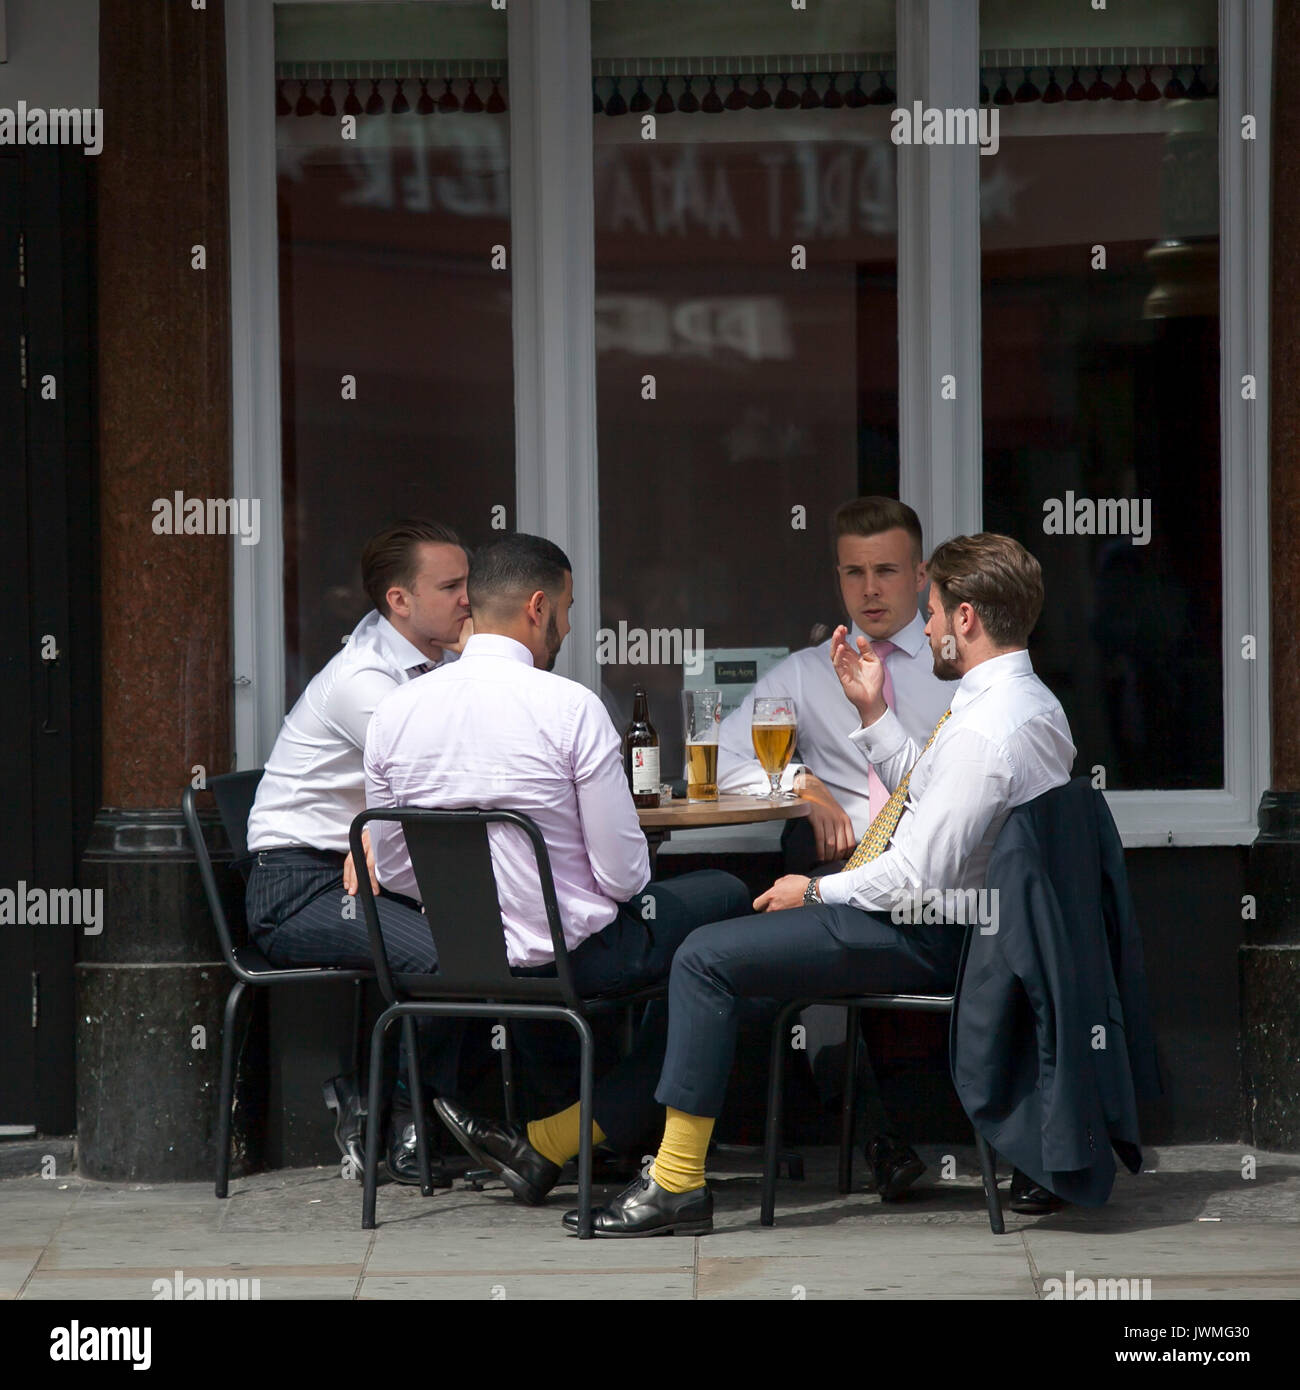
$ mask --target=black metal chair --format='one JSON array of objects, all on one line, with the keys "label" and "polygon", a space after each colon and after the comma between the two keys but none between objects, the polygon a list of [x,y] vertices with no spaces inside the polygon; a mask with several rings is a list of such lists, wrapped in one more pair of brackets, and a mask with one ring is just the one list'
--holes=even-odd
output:
[{"label": "black metal chair", "polygon": [[[228,1192],[237,1031],[239,1006],[247,986],[351,982],[354,986],[353,1069],[359,1072],[365,1033],[364,987],[375,975],[368,969],[308,965],[289,967],[275,967],[253,943],[236,944],[226,912],[209,848],[200,823],[194,788],[186,787],[182,799],[182,814],[194,849],[205,894],[225,959],[235,978],[224,1007],[215,1189],[217,1198],[227,1198]],[[207,785],[216,800],[218,813],[233,853],[232,867],[239,870],[241,891],[248,878],[251,861],[246,841],[247,821],[264,770],[258,769],[214,776]]]},{"label": "black metal chair", "polygon": [[[351,843],[355,863],[364,864],[361,835],[365,825],[379,820],[401,825],[438,957],[436,975],[394,974],[389,965],[367,873],[358,878],[379,986],[388,1004],[373,1027],[369,1079],[370,1107],[376,1106],[383,1079],[383,1038],[389,1024],[399,1017],[412,1031],[415,1016],[568,1021],[578,1033],[581,1047],[579,1088],[581,1145],[578,1160],[579,1239],[591,1238],[593,1060],[594,1042],[589,1016],[659,997],[667,991],[664,983],[619,996],[583,998],[574,987],[546,845],[538,827],[527,815],[507,810],[438,810],[400,808],[362,811],[352,822]],[[555,978],[514,976],[509,967],[488,838],[490,824],[514,826],[528,838],[535,858],[556,966]],[[376,1129],[368,1126],[364,1176],[362,1229],[375,1227],[378,1145]],[[422,1178],[427,1185],[428,1148],[423,1106],[414,1107]],[[418,1064],[412,1067],[412,1093],[419,1096]],[[415,1060],[416,1050],[408,1043],[408,1054]]]},{"label": "black metal chair", "polygon": [[[872,994],[838,997],[806,998],[790,1002],[780,1012],[772,1030],[760,1222],[764,1226],[773,1226],[778,1163],[777,1152],[781,1137],[784,1076],[784,1050],[791,1019],[804,1008],[817,1004],[846,1007],[847,1015],[838,1181],[838,1191],[846,1194],[851,1191],[856,1110],[856,1067],[860,1033],[860,1010],[907,1011],[955,1015],[973,928],[967,927],[953,995]],[[991,1232],[1003,1235],[1005,1229],[993,1155],[982,1135],[975,1129],[975,1138]]]}]

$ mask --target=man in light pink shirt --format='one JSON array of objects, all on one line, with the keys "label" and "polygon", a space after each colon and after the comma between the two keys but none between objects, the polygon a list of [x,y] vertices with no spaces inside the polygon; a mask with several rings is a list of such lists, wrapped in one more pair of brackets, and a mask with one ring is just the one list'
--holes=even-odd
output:
[{"label": "man in light pink shirt", "polygon": [[[623,767],[620,740],[598,695],[551,670],[568,628],[573,595],[572,568],[562,550],[543,538],[516,534],[484,547],[472,559],[467,589],[475,630],[458,661],[394,691],[377,708],[367,732],[365,756],[367,803],[370,807],[506,808],[535,820],[546,840],[575,986],[584,995],[627,993],[666,978],[677,947],[696,926],[748,911],[748,891],[733,875],[708,870],[650,884],[648,852]],[[520,1199],[539,1203],[578,1148],[578,1106],[520,1127],[477,1118],[443,1098],[435,1108],[474,1159],[500,1174]],[[517,973],[555,974],[552,946],[531,846],[516,827],[492,824],[488,833],[509,961]],[[663,1005],[651,1005],[633,1053],[596,1084],[595,1136],[623,1152],[634,1151],[662,1113],[653,1098],[666,1034]],[[378,821],[370,826],[376,877],[389,892],[419,896],[401,829]]]}]

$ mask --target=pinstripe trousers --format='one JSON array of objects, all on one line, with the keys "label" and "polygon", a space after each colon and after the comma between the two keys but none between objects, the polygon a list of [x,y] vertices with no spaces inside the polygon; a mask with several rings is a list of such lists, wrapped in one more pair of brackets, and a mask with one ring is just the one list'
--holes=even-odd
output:
[{"label": "pinstripe trousers", "polygon": [[[250,938],[274,965],[325,964],[369,969],[373,964],[366,922],[358,900],[345,892],[342,877],[343,853],[305,848],[286,848],[256,851],[246,890],[246,907]],[[417,902],[382,890],[376,901],[383,937],[392,969],[400,973],[435,973],[438,963],[432,935]],[[418,1019],[423,1082],[436,1094],[456,1097],[463,1022],[458,1020]],[[398,1072],[400,1093],[404,1093],[404,1056]]]}]

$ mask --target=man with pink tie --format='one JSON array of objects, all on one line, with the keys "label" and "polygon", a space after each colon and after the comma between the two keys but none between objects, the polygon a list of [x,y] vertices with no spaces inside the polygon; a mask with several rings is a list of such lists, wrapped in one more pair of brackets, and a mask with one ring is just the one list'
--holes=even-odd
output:
[{"label": "man with pink tie", "polygon": [[[782,784],[812,804],[809,818],[787,822],[782,841],[786,873],[817,874],[833,872],[851,852],[889,796],[887,789],[849,736],[859,727],[832,665],[830,640],[793,653],[759,680],[740,707],[723,721],[719,742],[719,789],[724,792],[765,791],[768,779],[754,755],[750,732],[754,698],[782,695],[795,699],[798,722],[797,747]],[[851,647],[864,636],[885,668],[884,698],[912,739],[922,745],[951,700],[956,683],[937,679],[919,605],[928,583],[920,522],[912,508],[890,497],[862,497],[843,502],[832,517],[831,538],[836,574]],[[925,1169],[914,1152],[891,1134],[873,1085],[864,1078],[863,1109],[868,1136],[867,1155],[883,1200],[892,1200]],[[844,1042],[844,1011],[816,1007],[803,1013],[815,1078],[827,1104],[835,1102],[842,1071],[829,1049]],[[867,1037],[873,1025],[869,1016],[863,1020]]]}]

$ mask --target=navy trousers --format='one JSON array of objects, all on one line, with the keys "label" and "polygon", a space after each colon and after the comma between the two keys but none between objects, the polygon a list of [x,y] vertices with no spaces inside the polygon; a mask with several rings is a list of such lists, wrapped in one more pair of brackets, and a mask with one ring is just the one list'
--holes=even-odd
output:
[{"label": "navy trousers", "polygon": [[[283,848],[256,852],[246,891],[247,920],[253,941],[274,965],[323,964],[369,969],[374,965],[361,901],[345,893],[342,876],[344,854],[307,848]],[[435,973],[438,963],[432,935],[418,902],[382,890],[376,900],[381,929],[392,970],[403,973]],[[462,1020],[426,1019],[417,1020],[423,1082],[436,1095],[457,1096],[460,1043],[465,1029]],[[398,1097],[406,1096],[404,1048],[399,1046]]]},{"label": "navy trousers", "polygon": [[742,1001],[758,998],[780,999],[870,993],[948,993],[954,988],[965,928],[949,925],[895,925],[886,914],[868,913],[852,907],[821,905],[741,917],[697,929],[676,954],[670,974],[668,1028],[663,1066],[654,1099],[692,1115],[716,1117],[721,1111],[734,1052]]},{"label": "navy trousers", "polygon": [[[698,927],[748,911],[753,900],[742,881],[722,871],[698,871],[649,885],[637,898],[622,906],[613,922],[569,953],[575,987],[584,996],[631,992],[666,979],[676,955]],[[668,1014],[661,999],[648,1004],[631,1052],[595,1081],[594,1118],[616,1150],[632,1153],[662,1125],[662,1107],[655,1101],[655,1087],[663,1064]],[[576,1094],[576,1035],[565,1025],[515,1025],[511,1029],[518,1048],[535,1066],[564,1067]],[[554,965],[515,970],[518,975],[554,975]]]}]

